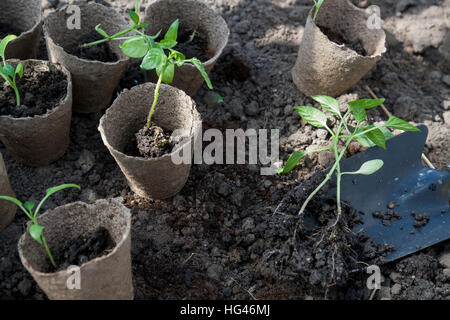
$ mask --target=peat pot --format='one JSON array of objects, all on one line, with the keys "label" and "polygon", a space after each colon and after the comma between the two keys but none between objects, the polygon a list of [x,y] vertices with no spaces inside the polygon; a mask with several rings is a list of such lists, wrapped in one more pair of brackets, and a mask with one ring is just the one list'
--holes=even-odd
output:
[{"label": "peat pot", "polygon": [[[226,45],[228,41],[229,33],[228,27],[224,19],[218,14],[201,1],[195,0],[158,0],[151,3],[147,8],[145,14],[145,21],[148,25],[146,32],[148,34],[155,34],[162,29],[164,35],[172,23],[175,19],[180,19],[179,31],[186,30],[195,31],[204,36],[207,44],[205,52],[208,57],[208,61],[202,61],[206,71],[209,74]],[[175,69],[175,75],[172,85],[186,92],[188,95],[193,96],[204,82],[204,79],[198,70],[189,63]],[[156,74],[153,69],[152,71],[146,71],[147,79],[156,82]]]},{"label": "peat pot", "polygon": [[96,32],[93,28],[100,23],[102,29],[111,35],[128,28],[128,23],[121,15],[113,9],[96,3],[91,3],[80,6],[81,22],[80,29],[69,29],[66,22],[73,13],[68,13],[63,9],[50,14],[44,21],[44,31],[50,61],[59,63],[66,67],[72,75],[74,88],[73,97],[74,95],[73,111],[81,113],[91,113],[99,111],[105,108],[110,104],[112,96],[129,61],[128,57],[123,54],[119,46],[120,42],[112,41],[106,44],[119,59],[114,62],[105,62],[82,59],[68,52],[90,41]]},{"label": "peat pot", "polygon": [[175,147],[173,152],[156,158],[135,157],[127,155],[124,150],[134,134],[144,127],[150,107],[154,96],[155,84],[147,83],[124,91],[119,96],[101,119],[99,129],[104,143],[120,167],[127,179],[129,185],[134,192],[142,197],[157,199],[163,199],[171,197],[180,191],[187,181],[191,166],[191,161],[185,161],[176,165],[172,159],[174,153],[181,155],[181,151],[190,149],[189,160],[192,158],[194,137],[198,137],[201,127],[201,118],[196,108],[195,102],[183,91],[168,85],[161,85],[159,98],[157,107],[152,119],[152,122],[166,131],[179,130],[179,142]]},{"label": "peat pot", "polygon": [[[61,65],[53,64],[49,61],[33,60],[22,61],[25,70],[29,68],[37,72],[47,72],[54,68],[61,71],[65,75],[67,82],[66,93],[53,108],[43,115],[38,115],[30,117],[15,118],[9,115],[0,116],[0,139],[3,143],[10,154],[18,161],[28,166],[36,167],[48,165],[63,156],[69,145],[70,140],[69,136],[70,130],[72,111],[72,83],[70,73]],[[14,59],[6,61],[15,67],[19,61]],[[27,92],[21,92],[22,96]],[[5,80],[1,79],[0,83]]]},{"label": "peat pot", "polygon": [[[352,87],[381,59],[382,55],[386,50],[385,43],[386,35],[382,28],[376,29],[370,29],[368,23],[370,15],[366,11],[355,6],[347,0],[324,1],[318,13],[316,23],[313,21],[314,7],[309,14],[298,53],[298,57],[295,66],[292,71],[293,80],[298,89],[307,96],[322,94],[336,97]],[[325,28],[331,32],[343,35],[351,42],[361,46],[366,55],[361,54],[343,44],[338,44],[330,40],[328,36],[324,34],[321,28]]]},{"label": "peat pot", "polygon": [[18,38],[8,44],[6,51],[6,58],[31,59],[36,57],[38,47],[40,38],[42,21],[41,0],[0,0],[0,24],[4,32],[18,36]]},{"label": "peat pot", "polygon": [[45,227],[44,234],[53,256],[58,255],[64,241],[82,236],[95,231],[100,227],[106,228],[109,232],[116,245],[108,254],[91,260],[79,266],[80,288],[76,289],[66,284],[71,283],[70,277],[74,275],[72,268],[52,273],[43,272],[50,263],[44,248],[31,237],[28,231],[23,234],[18,243],[19,255],[23,265],[50,299],[57,300],[126,300],[133,299],[133,292],[131,266],[131,239],[130,235],[131,225],[131,217],[130,210],[123,205],[119,199],[111,199],[107,200],[99,200],[91,205],[80,202],[65,205],[49,211],[38,217],[38,223]]},{"label": "peat pot", "polygon": [[[17,208],[15,204],[5,200],[0,200],[0,232],[5,228],[11,223],[14,218],[16,212],[16,208]],[[1,152],[0,155],[0,195],[14,197],[15,199],[15,195],[11,187],[5,165],[3,159]]]}]

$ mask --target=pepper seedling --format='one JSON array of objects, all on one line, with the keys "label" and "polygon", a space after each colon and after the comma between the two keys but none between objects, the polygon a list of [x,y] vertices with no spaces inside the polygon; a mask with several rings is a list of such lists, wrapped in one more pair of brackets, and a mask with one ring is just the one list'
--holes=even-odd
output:
[{"label": "pepper seedling", "polygon": [[319,10],[322,5],[324,1],[325,0],[314,0],[314,7],[315,7],[313,19],[314,23],[316,21],[317,15],[319,11]]},{"label": "pepper seedling", "polygon": [[[185,64],[191,64],[197,68],[205,80],[209,89],[214,89],[202,62],[196,58],[186,59],[185,55],[180,52],[173,49],[178,43],[177,40],[178,35],[179,19],[175,20],[171,25],[162,40],[156,41],[162,32],[160,30],[155,36],[149,36],[139,30],[147,27],[149,25],[140,23],[139,10],[139,0],[137,0],[135,10],[126,10],[131,19],[132,24],[129,28],[114,35],[110,36],[101,28],[101,25],[97,25],[95,29],[104,39],[82,45],[81,48],[85,48],[114,40],[124,41],[120,47],[124,54],[132,58],[142,58],[141,68],[145,70],[155,70],[158,77],[158,79],[154,94],[154,99],[147,118],[147,127],[151,128],[151,121],[157,105],[161,83],[171,84],[173,80],[175,71],[175,66],[180,67]],[[135,32],[138,35],[124,36],[131,32]]]},{"label": "pepper seedling", "polygon": [[35,203],[28,201],[24,203],[12,197],[6,196],[0,196],[0,199],[6,200],[11,202],[17,205],[27,216],[32,222],[29,232],[32,238],[44,247],[51,262],[56,269],[56,265],[43,233],[45,227],[38,224],[37,220],[37,216],[43,204],[50,196],[59,191],[68,188],[76,188],[80,190],[82,188],[75,184],[63,184],[63,185],[52,187],[47,189],[45,197],[42,199],[35,209]]},{"label": "pepper seedling", "polygon": [[16,103],[18,107],[21,105],[20,94],[16,84],[17,74],[21,79],[23,75],[23,64],[21,63],[17,64],[16,68],[6,63],[5,53],[8,43],[18,38],[14,35],[8,35],[1,40],[0,45],[0,55],[2,59],[2,65],[0,69],[0,76],[7,81],[10,86],[12,87],[15,92],[16,98]]},{"label": "pepper seedling", "polygon": [[[341,172],[340,163],[348,147],[352,141],[356,141],[365,147],[377,146],[386,149],[386,140],[394,136],[389,129],[397,129],[405,131],[421,131],[409,123],[392,115],[383,125],[365,125],[367,118],[366,110],[376,107],[384,103],[385,99],[364,99],[348,102],[349,108],[343,116],[341,112],[338,101],[331,97],[323,95],[316,95],[311,98],[316,101],[327,111],[337,119],[337,128],[334,132],[327,124],[327,115],[319,109],[309,106],[296,106],[294,108],[303,119],[309,124],[315,127],[327,129],[333,142],[330,146],[309,151],[298,150],[291,155],[282,169],[278,170],[278,173],[288,173],[294,169],[306,155],[314,153],[332,150],[334,151],[335,163],[328,172],[325,178],[313,192],[308,197],[300,209],[299,214],[303,214],[308,204],[311,200],[326,184],[333,176],[336,171],[336,195],[338,220],[342,212],[341,205],[341,177],[344,175],[371,175],[380,169],[383,165],[383,161],[378,159],[368,161],[362,164],[359,170],[352,172]],[[356,127],[351,131],[349,120],[351,114],[356,122]],[[338,147],[341,141],[344,147],[339,151]]]}]

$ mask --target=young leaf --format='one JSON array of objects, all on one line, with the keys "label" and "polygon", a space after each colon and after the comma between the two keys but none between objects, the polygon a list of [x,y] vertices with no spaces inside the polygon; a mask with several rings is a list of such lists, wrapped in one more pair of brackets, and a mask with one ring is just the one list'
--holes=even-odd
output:
[{"label": "young leaf", "polygon": [[365,109],[369,109],[381,105],[386,100],[383,98],[381,99],[362,99],[349,102],[348,105],[358,105]]},{"label": "young leaf", "polygon": [[220,95],[217,93],[215,93],[214,96],[215,101],[218,103],[224,103],[224,98]]},{"label": "young leaf", "polygon": [[6,64],[3,69],[2,72],[12,78],[15,76],[15,71],[14,67],[8,64]]},{"label": "young leaf", "polygon": [[[162,78],[162,82],[169,84],[171,84],[173,80],[174,76],[174,65],[175,64],[171,63],[165,68],[164,73]],[[162,65],[158,67],[156,71],[157,71],[158,78],[159,77],[164,66],[165,65]]]},{"label": "young leaf", "polygon": [[0,199],[6,200],[11,202],[17,205],[18,207],[23,208],[23,203],[20,201],[14,198],[7,196],[0,196]]},{"label": "young leaf", "polygon": [[102,29],[101,28],[101,24],[98,24],[95,28],[96,32],[103,36],[105,38],[109,38],[108,34]]},{"label": "young leaf", "polygon": [[8,44],[10,42],[18,38],[14,35],[8,35],[1,40],[0,45],[0,58],[1,56],[4,60],[5,58],[5,51]]},{"label": "young leaf", "polygon": [[365,109],[361,104],[349,102],[349,104],[348,102],[351,111],[358,125],[367,119],[367,115]]},{"label": "young leaf", "polygon": [[35,203],[28,201],[27,200],[24,204],[24,206],[28,211],[32,212],[33,209],[35,205]]},{"label": "young leaf", "polygon": [[165,40],[169,40],[176,41],[178,36],[179,19],[176,19],[171,25],[166,33],[164,38]]},{"label": "young leaf", "polygon": [[170,40],[164,39],[159,42],[159,47],[165,49],[170,49],[176,46],[178,42],[174,40]]},{"label": "young leaf", "polygon": [[144,57],[147,53],[149,48],[147,42],[140,36],[136,36],[125,41],[121,46],[123,53],[129,57],[134,58],[140,58]]},{"label": "young leaf", "polygon": [[405,131],[420,131],[420,130],[411,124],[405,121],[394,116],[391,116],[388,121],[384,124],[384,126],[389,128],[402,130]]},{"label": "young leaf", "polygon": [[[376,145],[367,137],[368,136],[363,135],[355,138],[356,141],[364,147],[372,147]],[[386,140],[388,140],[395,136],[389,129],[382,127],[378,128],[383,132],[384,135]]]},{"label": "young leaf", "polygon": [[194,65],[199,71],[205,80],[207,84],[208,88],[212,90],[213,88],[212,84],[208,75],[205,70],[203,63],[199,60],[195,58],[192,58],[191,61]]},{"label": "young leaf", "polygon": [[46,191],[46,196],[49,196],[61,190],[69,188],[76,188],[79,190],[81,190],[81,188],[79,185],[73,184],[65,184],[61,185],[49,188]]},{"label": "young leaf", "polygon": [[144,58],[141,64],[141,68],[145,70],[152,70],[164,64],[167,59],[167,57],[164,52],[163,49],[159,48],[151,48]]},{"label": "young leaf", "polygon": [[38,242],[39,244],[43,244],[42,242],[42,238],[41,238],[44,228],[44,227],[37,224],[34,224],[30,227],[29,232],[32,238]]},{"label": "young leaf", "polygon": [[171,55],[175,58],[175,62],[178,67],[180,67],[185,63],[185,59],[186,59],[185,55],[180,52],[179,52],[175,50],[171,50]]},{"label": "young leaf", "polygon": [[16,66],[15,74],[18,74],[21,79],[23,77],[23,73],[24,69],[23,70],[23,65],[24,64],[20,63]]},{"label": "young leaf", "polygon": [[277,173],[282,174],[291,172],[306,155],[306,153],[300,150],[299,150],[295,152],[290,156],[285,165],[284,168],[278,170]]},{"label": "young leaf", "polygon": [[336,116],[340,116],[340,111],[339,104],[337,100],[331,97],[324,95],[316,95],[311,98],[320,103],[323,108],[329,112]]},{"label": "young leaf", "polygon": [[370,175],[374,173],[380,169],[383,165],[385,163],[381,160],[377,159],[375,160],[371,160],[366,162],[362,165],[358,171],[352,172],[345,172],[341,174],[353,174],[353,175],[357,174],[366,175]]},{"label": "young leaf", "polygon": [[130,17],[134,24],[134,25],[138,25],[140,20],[139,16],[135,11],[128,9],[126,11]]},{"label": "young leaf", "polygon": [[316,108],[308,106],[296,106],[294,108],[303,119],[308,123],[313,126],[318,127],[324,127],[326,126],[327,118],[325,114],[321,111]]},{"label": "young leaf", "polygon": [[[374,143],[374,144],[384,149],[386,149],[386,139],[382,131],[378,128],[375,129],[370,131],[364,134]],[[368,127],[364,127],[363,130],[369,129],[370,128],[374,128],[374,126],[366,126]]]}]

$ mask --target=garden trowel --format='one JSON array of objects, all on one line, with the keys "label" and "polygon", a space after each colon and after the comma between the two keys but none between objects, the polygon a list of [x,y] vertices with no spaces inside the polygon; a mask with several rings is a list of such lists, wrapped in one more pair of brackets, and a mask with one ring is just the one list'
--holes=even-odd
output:
[{"label": "garden trowel", "polygon": [[[367,176],[359,175],[346,175],[342,176],[341,191],[342,200],[347,202],[354,208],[362,213],[363,224],[358,224],[353,228],[353,232],[362,232],[378,244],[386,244],[395,246],[395,251],[388,253],[386,257],[386,262],[400,258],[450,238],[450,172],[440,172],[424,166],[420,160],[428,133],[428,128],[422,125],[418,127],[421,132],[406,132],[388,140],[386,150],[379,147],[373,147],[341,162],[341,171],[346,172],[357,171],[364,162],[375,159],[381,159],[384,163],[383,167],[375,173]],[[334,195],[336,190],[330,190],[330,196]]]}]

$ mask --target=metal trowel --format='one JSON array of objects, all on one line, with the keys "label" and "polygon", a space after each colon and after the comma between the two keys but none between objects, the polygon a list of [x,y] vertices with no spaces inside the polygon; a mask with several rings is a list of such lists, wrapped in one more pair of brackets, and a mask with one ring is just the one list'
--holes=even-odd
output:
[{"label": "metal trowel", "polygon": [[[379,158],[385,163],[380,170],[369,176],[358,175],[354,176],[346,175],[342,176],[341,191],[342,200],[348,202],[355,209],[362,212],[363,224],[358,224],[353,228],[353,232],[362,232],[378,244],[392,244],[396,249],[385,257],[386,262],[400,258],[450,238],[450,172],[440,172],[424,166],[420,160],[428,133],[427,127],[420,125],[420,132],[405,132],[387,141],[387,148],[373,147],[341,162],[341,171],[350,172],[358,170],[363,162]],[[384,225],[374,212],[385,214],[389,209],[400,217],[389,222],[389,226]],[[427,223],[419,227],[414,225],[417,218],[416,213],[425,218]],[[330,196],[335,195],[335,190],[330,190]]]}]

